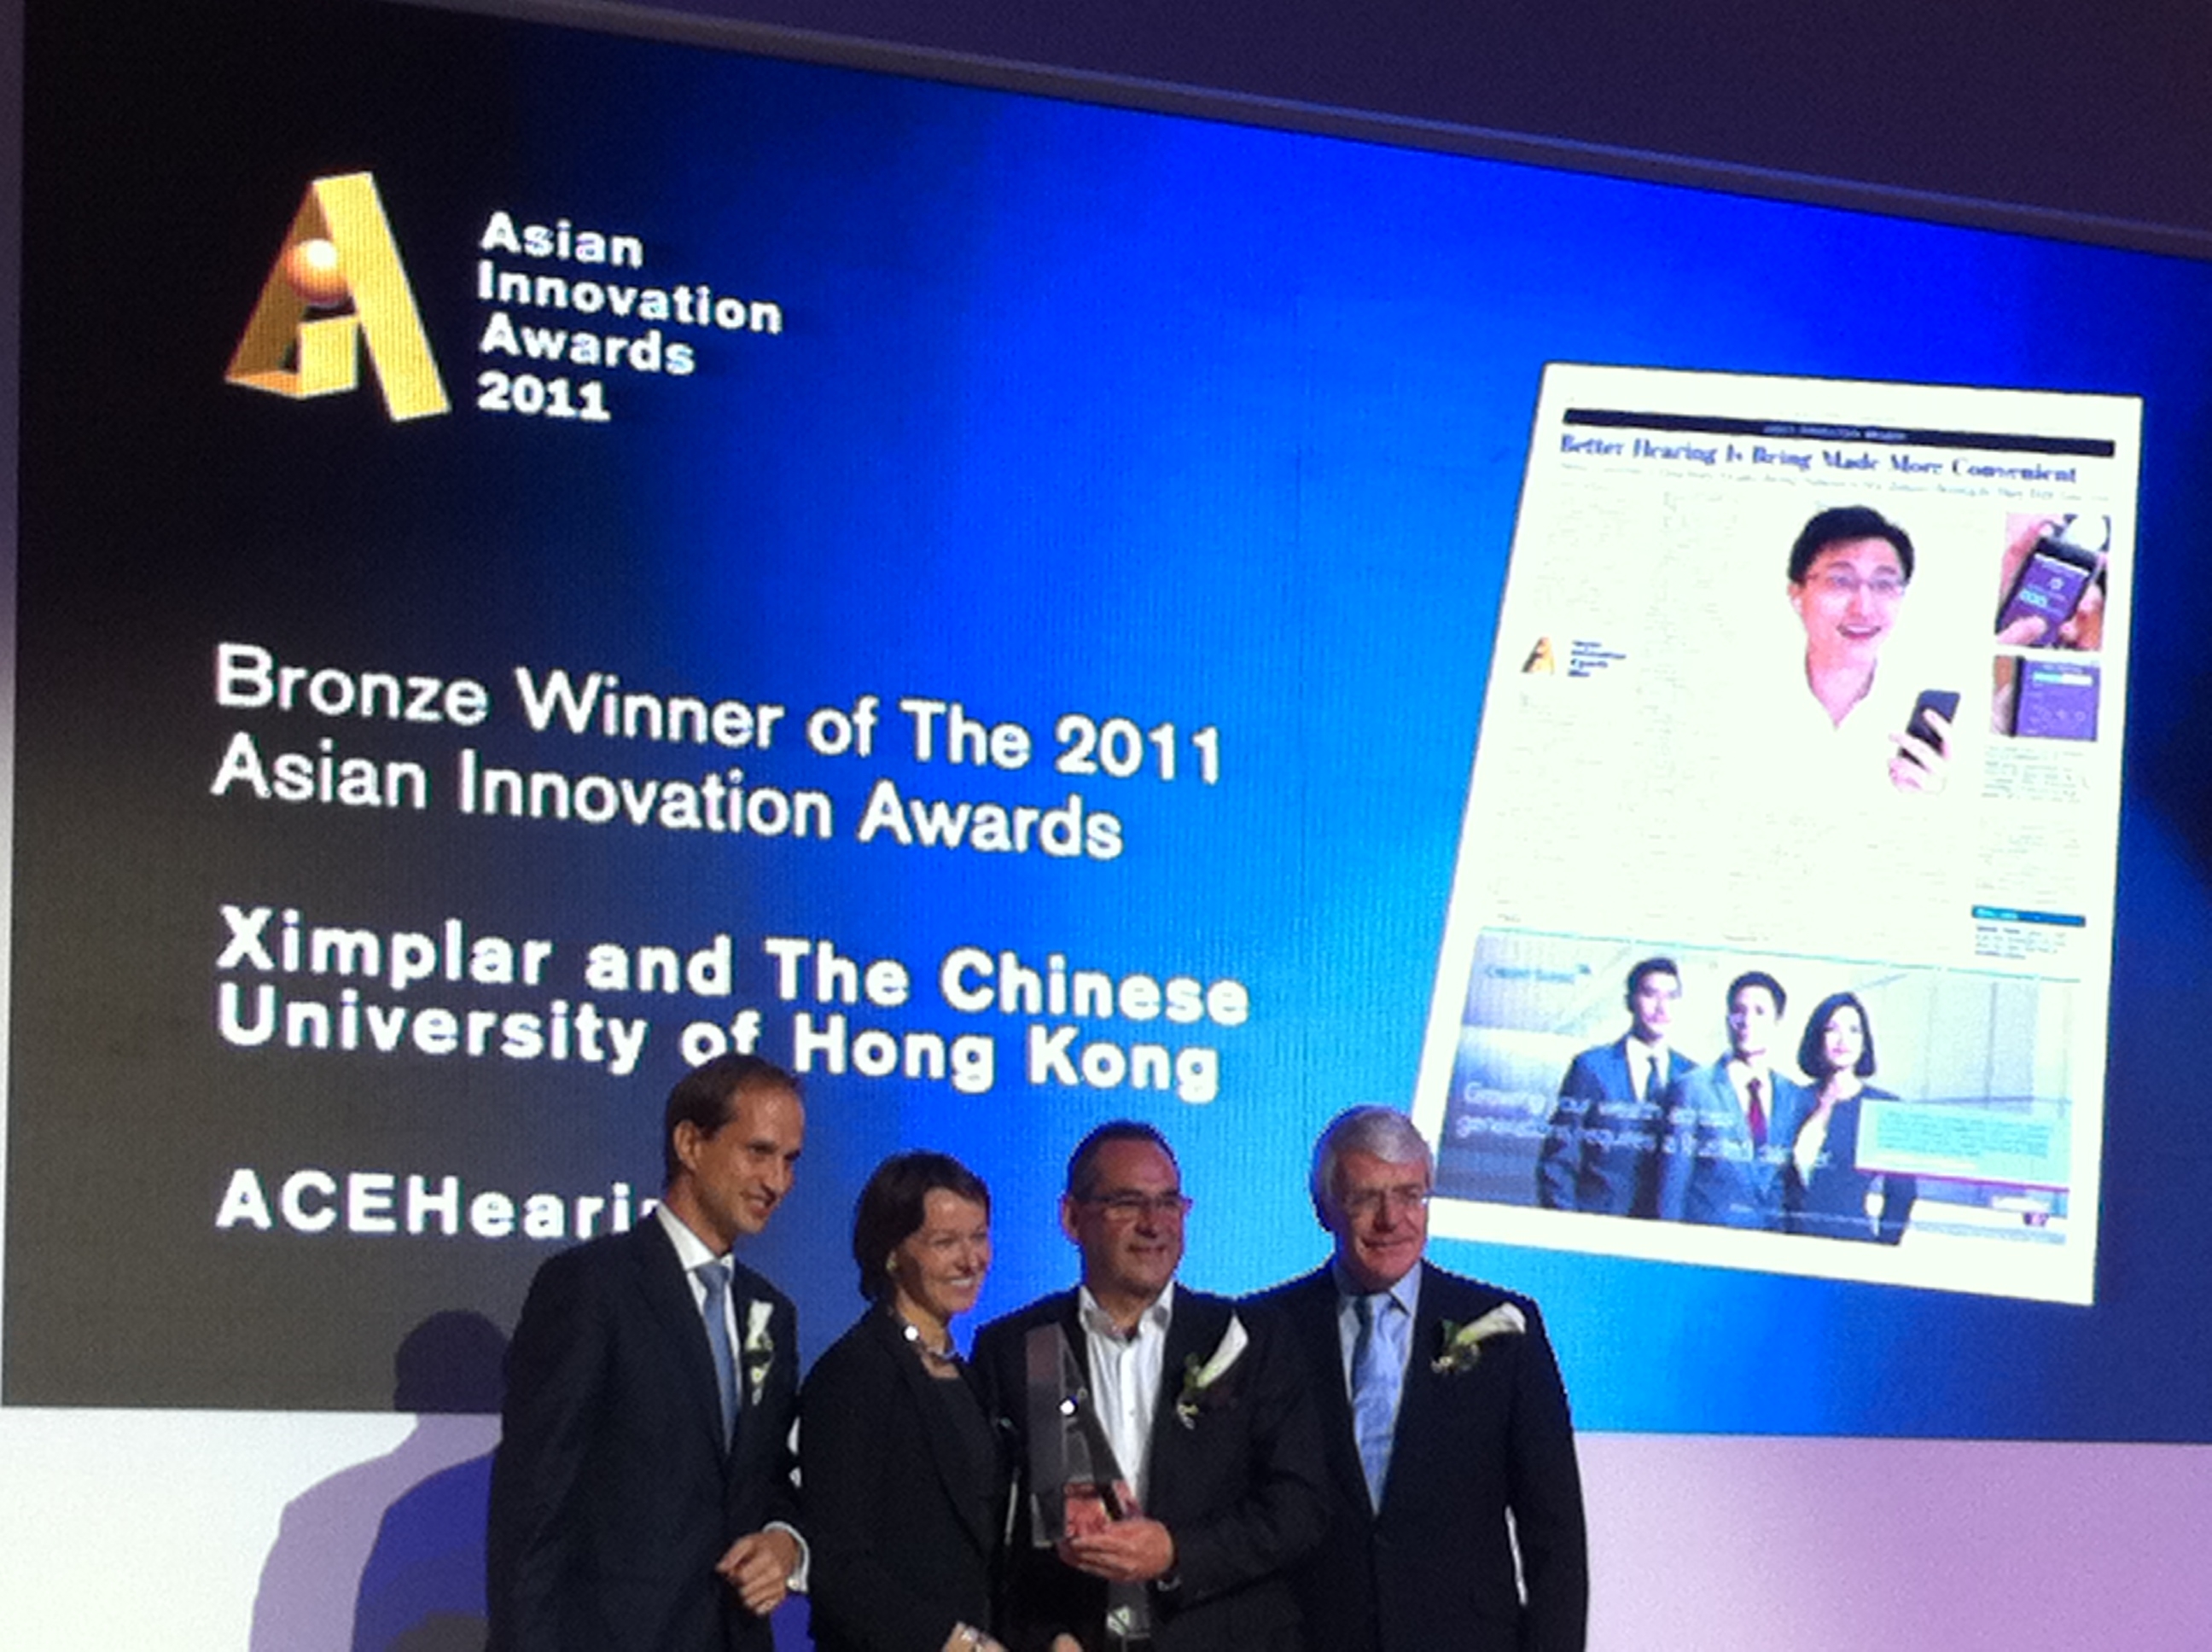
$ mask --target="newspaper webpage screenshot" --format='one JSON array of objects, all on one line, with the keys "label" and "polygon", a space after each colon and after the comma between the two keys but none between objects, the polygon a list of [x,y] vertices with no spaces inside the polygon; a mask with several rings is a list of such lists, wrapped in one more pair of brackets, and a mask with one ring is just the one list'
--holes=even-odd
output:
[{"label": "newspaper webpage screenshot", "polygon": [[1542,382],[1419,1082],[1416,1115],[1438,1146],[1437,1230],[1457,1237],[2076,1303],[2091,1297],[2140,415],[2135,398],[1553,364]]}]

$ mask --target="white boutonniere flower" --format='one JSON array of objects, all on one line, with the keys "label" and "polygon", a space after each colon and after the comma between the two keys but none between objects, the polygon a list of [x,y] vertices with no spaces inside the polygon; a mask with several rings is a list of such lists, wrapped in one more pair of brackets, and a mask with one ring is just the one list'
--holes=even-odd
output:
[{"label": "white boutonniere flower", "polygon": [[1431,1363],[1431,1370],[1439,1375],[1456,1373],[1473,1369],[1480,1357],[1482,1342],[1495,1335],[1526,1333],[1527,1319],[1516,1305],[1510,1302],[1502,1304],[1470,1322],[1462,1325],[1446,1319],[1441,1325],[1441,1351]]},{"label": "white boutonniere flower", "polygon": [[769,1327],[774,1306],[768,1301],[754,1300],[746,1303],[746,1323],[743,1343],[743,1361],[748,1382],[749,1403],[758,1404],[776,1351]]},{"label": "white boutonniere flower", "polygon": [[1201,1363],[1196,1355],[1186,1356],[1182,1383],[1175,1407],[1176,1418],[1185,1429],[1194,1429],[1206,1393],[1234,1364],[1246,1348],[1249,1339],[1239,1319],[1234,1314],[1212,1355]]}]

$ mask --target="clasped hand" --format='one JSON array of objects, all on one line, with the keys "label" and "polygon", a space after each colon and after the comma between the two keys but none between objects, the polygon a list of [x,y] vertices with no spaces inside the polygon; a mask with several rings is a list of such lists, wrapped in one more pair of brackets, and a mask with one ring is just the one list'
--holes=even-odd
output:
[{"label": "clasped hand", "polygon": [[1126,1483],[1116,1483],[1120,1501],[1129,1512],[1124,1517],[1070,1531],[1056,1546],[1060,1558],[1071,1567],[1111,1582],[1149,1582],[1170,1572],[1176,1561],[1173,1537],[1166,1526],[1143,1515]]},{"label": "clasped hand", "polygon": [[757,1615],[766,1616],[781,1604],[788,1594],[789,1580],[799,1562],[797,1540],[787,1530],[769,1529],[744,1535],[733,1543],[717,1564],[716,1570],[738,1594],[747,1609]]}]

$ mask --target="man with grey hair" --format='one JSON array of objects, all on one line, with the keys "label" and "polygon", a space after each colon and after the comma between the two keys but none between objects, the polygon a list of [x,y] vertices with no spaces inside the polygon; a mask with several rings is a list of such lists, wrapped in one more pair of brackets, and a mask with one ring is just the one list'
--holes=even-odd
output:
[{"label": "man with grey hair", "polygon": [[1332,1121],[1315,1145],[1310,1186],[1318,1220],[1334,1239],[1334,1254],[1320,1270],[1267,1292],[1306,1361],[1322,1413],[1332,1511],[1324,1545],[1297,1574],[1310,1642],[1331,1652],[1583,1652],[1588,1594],[1586,1533],[1571,1418],[1553,1355],[1534,1303],[1424,1260],[1433,1166],[1429,1146],[1402,1112],[1372,1105],[1352,1108]]}]

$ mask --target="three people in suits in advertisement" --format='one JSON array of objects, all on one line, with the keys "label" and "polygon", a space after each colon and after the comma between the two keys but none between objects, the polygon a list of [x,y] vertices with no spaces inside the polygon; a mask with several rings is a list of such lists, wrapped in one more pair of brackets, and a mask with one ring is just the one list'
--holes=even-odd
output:
[{"label": "three people in suits in advertisement", "polygon": [[904,1152],[878,1166],[855,1208],[853,1248],[868,1309],[798,1387],[792,1304],[729,1252],[763,1228],[790,1187],[805,1126],[796,1080],[755,1057],[720,1057],[682,1080],[665,1108],[666,1191],[636,1228],[577,1245],[539,1269],[514,1337],[486,1546],[494,1652],[768,1652],[770,1614],[790,1592],[810,1592],[812,1641],[832,1652],[1478,1652],[1491,1647],[1579,1652],[1589,1589],[1581,1492],[1566,1398],[1535,1303],[1425,1261],[1430,1150],[1402,1113],[1361,1107],[1335,1120],[1316,1148],[1310,1187],[1334,1254],[1316,1273],[1239,1302],[1179,1283],[1190,1201],[1167,1139],[1151,1124],[1118,1120],[1094,1129],[1070,1157],[1058,1217],[1079,1263],[1076,1285],[984,1326],[964,1362],[951,1326],[975,1303],[990,1262],[989,1191],[947,1155]]},{"label": "three people in suits in advertisement", "polygon": [[1547,1208],[1896,1244],[1901,1240],[1917,1196],[1917,1178],[1863,1167],[1862,1105],[1899,1098],[1863,1082],[1875,1073],[1871,1024],[1865,1005],[1850,992],[1830,994],[1807,1017],[1796,1061],[1808,1083],[1791,1076],[1777,1046],[1788,999],[1783,983],[1764,969],[1742,972],[1726,987],[1728,1051],[1711,1063],[1698,1066],[1668,1045],[1681,976],[1672,959],[1656,956],[1637,962],[1627,976],[1631,1029],[1617,1042],[1579,1052],[1567,1068],[1535,1162],[1536,1203]]}]

